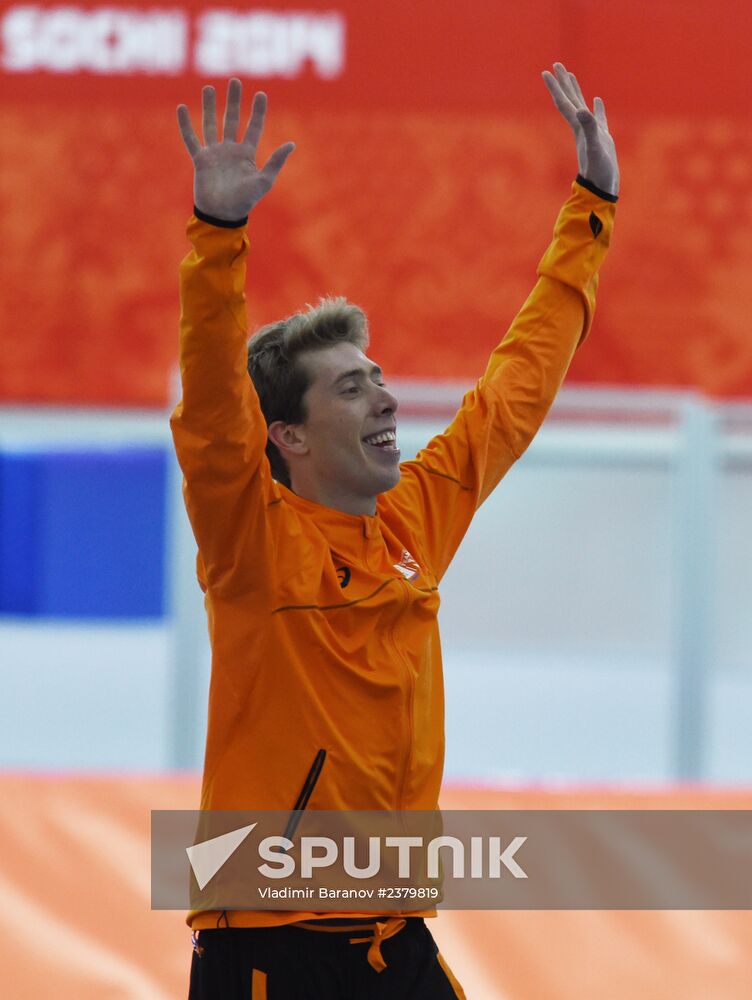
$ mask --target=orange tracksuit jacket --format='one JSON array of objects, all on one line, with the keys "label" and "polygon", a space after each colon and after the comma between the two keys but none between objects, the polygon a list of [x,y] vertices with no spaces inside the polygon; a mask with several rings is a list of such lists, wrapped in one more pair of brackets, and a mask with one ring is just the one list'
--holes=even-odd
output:
[{"label": "orange tracksuit jacket", "polygon": [[[185,502],[198,545],[198,575],[205,597],[212,651],[208,727],[201,809],[292,810],[305,788],[308,808],[335,810],[437,809],[444,757],[444,695],[438,626],[439,584],[475,512],[534,437],[592,320],[599,267],[609,244],[615,206],[576,182],[556,222],[554,238],[538,267],[538,282],[451,424],[412,460],[402,463],[400,484],[378,497],[376,516],[349,515],[303,499],[272,479],[266,456],[267,428],[247,369],[246,262],[248,243],[245,228],[220,228],[192,218],[187,229],[193,248],[180,267],[182,304],[180,354],[183,396],[170,421],[183,474]],[[226,916],[230,926],[263,926],[338,914],[305,912],[233,911]],[[194,929],[217,926],[217,912],[193,912],[187,919]]]}]

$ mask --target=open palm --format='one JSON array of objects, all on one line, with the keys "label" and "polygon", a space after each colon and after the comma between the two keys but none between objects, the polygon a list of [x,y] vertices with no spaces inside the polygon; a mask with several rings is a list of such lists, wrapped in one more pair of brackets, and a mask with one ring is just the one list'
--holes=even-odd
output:
[{"label": "open palm", "polygon": [[185,145],[194,163],[194,202],[199,211],[221,220],[236,221],[244,218],[272,187],[287,158],[295,147],[291,142],[283,144],[272,153],[263,168],[258,168],[256,158],[265,118],[267,102],[266,95],[261,92],[255,93],[250,120],[241,141],[237,141],[242,91],[241,81],[235,78],[229,82],[221,142],[218,136],[215,89],[210,86],[204,87],[202,93],[202,128],[205,145],[201,143],[193,127],[188,108],[181,104],[177,110],[179,128]]}]

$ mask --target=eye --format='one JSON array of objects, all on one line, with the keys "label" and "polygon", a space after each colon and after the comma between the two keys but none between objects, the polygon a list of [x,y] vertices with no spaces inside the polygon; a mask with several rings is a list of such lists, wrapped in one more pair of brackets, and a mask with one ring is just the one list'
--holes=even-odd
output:
[{"label": "eye", "polygon": [[359,391],[359,387],[357,386],[352,386],[344,390],[343,394],[355,394]]}]

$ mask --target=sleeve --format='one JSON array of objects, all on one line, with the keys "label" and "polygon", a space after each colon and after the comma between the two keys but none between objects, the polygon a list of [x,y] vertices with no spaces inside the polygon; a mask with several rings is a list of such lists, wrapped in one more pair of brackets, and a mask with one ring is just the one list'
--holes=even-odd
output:
[{"label": "sleeve", "polygon": [[199,550],[198,571],[201,584],[219,595],[263,589],[273,560],[272,537],[268,524],[267,509],[278,497],[266,455],[267,428],[253,384],[247,372],[247,321],[244,291],[248,242],[245,227],[221,228],[193,217],[188,224],[188,235],[194,247],[181,264],[180,368],[183,395],[172,415],[170,423],[179,464],[184,475],[184,499]]},{"label": "sleeve", "polygon": [[498,347],[493,351],[484,375],[467,395],[449,427],[431,440],[413,461],[403,463],[401,481],[384,499],[396,508],[397,515],[410,524],[423,546],[423,553],[437,579],[443,576],[469,526],[475,512],[531,442],[553,402],[575,352],[588,333],[593,317],[599,268],[609,245],[616,206],[577,179],[556,223],[553,238],[538,267],[538,281]]}]

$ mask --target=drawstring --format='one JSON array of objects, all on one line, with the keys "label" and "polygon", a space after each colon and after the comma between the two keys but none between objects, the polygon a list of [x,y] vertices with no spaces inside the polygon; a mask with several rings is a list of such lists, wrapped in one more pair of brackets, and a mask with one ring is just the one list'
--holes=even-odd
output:
[{"label": "drawstring", "polygon": [[350,944],[370,942],[367,958],[369,963],[376,972],[381,972],[388,966],[380,951],[381,943],[400,932],[406,926],[406,920],[401,918],[390,918],[383,922],[377,921],[373,926],[373,937],[350,938]]},{"label": "drawstring", "polygon": [[400,932],[406,925],[406,919],[394,917],[390,917],[383,921],[370,922],[346,926],[323,926],[317,921],[295,923],[293,926],[306,930],[328,933],[344,933],[356,931],[368,931],[372,934],[367,937],[356,937],[350,938],[350,944],[363,943],[370,943],[367,956],[368,962],[377,973],[383,971],[387,966],[380,949],[381,943]]}]

